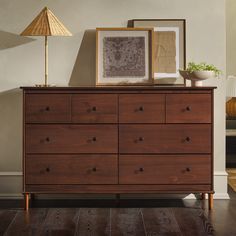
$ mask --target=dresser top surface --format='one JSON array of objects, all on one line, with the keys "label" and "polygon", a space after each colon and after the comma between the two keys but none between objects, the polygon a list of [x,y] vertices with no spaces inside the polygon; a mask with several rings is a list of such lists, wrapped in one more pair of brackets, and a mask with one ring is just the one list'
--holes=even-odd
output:
[{"label": "dresser top surface", "polygon": [[24,90],[44,91],[50,91],[63,90],[68,91],[72,90],[93,91],[163,91],[168,90],[177,91],[181,90],[182,91],[186,90],[187,91],[191,90],[193,91],[212,90],[218,88],[213,86],[204,87],[176,86],[78,86],[80,87],[71,86],[55,87],[57,86],[51,87],[30,87],[24,86],[26,87],[19,87]]}]

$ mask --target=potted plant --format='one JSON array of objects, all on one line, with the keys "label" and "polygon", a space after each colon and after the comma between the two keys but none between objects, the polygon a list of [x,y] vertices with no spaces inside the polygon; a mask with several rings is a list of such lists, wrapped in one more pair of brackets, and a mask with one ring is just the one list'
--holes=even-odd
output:
[{"label": "potted plant", "polygon": [[180,73],[183,78],[186,79],[191,80],[191,85],[194,87],[198,86],[202,86],[202,81],[213,77],[218,77],[221,72],[220,70],[213,65],[212,64],[208,64],[204,62],[197,64],[193,62],[189,62],[186,70],[179,70]]}]

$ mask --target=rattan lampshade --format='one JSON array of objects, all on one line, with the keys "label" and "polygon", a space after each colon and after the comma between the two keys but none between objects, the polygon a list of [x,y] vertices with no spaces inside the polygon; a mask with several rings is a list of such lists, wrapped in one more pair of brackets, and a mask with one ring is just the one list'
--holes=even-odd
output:
[{"label": "rattan lampshade", "polygon": [[45,38],[45,84],[41,86],[48,86],[48,41],[47,36],[72,36],[72,34],[66,28],[50,10],[46,7],[38,14],[38,15],[28,26],[21,34],[23,36],[44,36]]}]

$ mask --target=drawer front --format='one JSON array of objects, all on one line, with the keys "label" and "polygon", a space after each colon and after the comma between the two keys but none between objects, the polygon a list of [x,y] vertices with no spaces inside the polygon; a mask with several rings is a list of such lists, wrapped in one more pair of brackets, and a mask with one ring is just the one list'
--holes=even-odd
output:
[{"label": "drawer front", "polygon": [[26,169],[25,167],[26,184],[117,184],[118,180],[117,165],[117,155],[27,155],[26,158]]},{"label": "drawer front", "polygon": [[125,94],[119,96],[119,122],[122,123],[164,123],[165,121],[165,95],[161,94]]},{"label": "drawer front", "polygon": [[173,125],[120,125],[119,130],[119,152],[122,153],[211,153],[211,125],[206,124],[182,125],[184,124]]},{"label": "drawer front", "polygon": [[118,108],[117,95],[115,94],[79,94],[77,95],[72,95],[72,122],[77,123],[75,122],[82,123],[116,123],[118,119]]},{"label": "drawer front", "polygon": [[118,145],[118,134],[116,125],[37,125],[31,124],[33,125],[26,125],[26,139],[25,143],[26,149],[26,153],[117,153]]},{"label": "drawer front", "polygon": [[169,94],[167,95],[166,96],[166,122],[169,123],[211,123],[212,121],[212,110],[211,105],[212,103],[211,98],[211,94]]},{"label": "drawer front", "polygon": [[28,122],[38,122],[43,123],[64,122],[70,122],[71,117],[70,116],[70,95],[66,94],[26,94],[25,97],[25,121]]},{"label": "drawer front", "polygon": [[167,155],[163,156],[155,155],[121,155],[119,158],[119,183],[122,184],[211,184],[211,175],[212,171],[211,164],[211,156],[209,155]]}]

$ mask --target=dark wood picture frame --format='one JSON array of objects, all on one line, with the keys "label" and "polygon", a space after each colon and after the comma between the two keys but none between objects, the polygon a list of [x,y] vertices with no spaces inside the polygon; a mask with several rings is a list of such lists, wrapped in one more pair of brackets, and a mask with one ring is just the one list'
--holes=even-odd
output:
[{"label": "dark wood picture frame", "polygon": [[[158,77],[158,75],[155,71],[155,55],[153,55],[153,69],[154,79],[154,84],[165,85],[179,85],[184,86],[186,85],[186,81],[179,74],[178,69],[185,69],[186,67],[186,20],[184,19],[133,19],[128,21],[128,27],[153,27],[154,31],[154,35],[155,33],[155,28],[158,27],[162,27],[166,28],[170,27],[179,28],[178,30],[179,34],[178,41],[179,39],[179,56],[178,60],[178,64],[176,60],[176,70],[175,75],[166,73],[163,77]],[[156,38],[153,35],[153,54],[155,49],[154,46]]]}]

